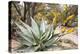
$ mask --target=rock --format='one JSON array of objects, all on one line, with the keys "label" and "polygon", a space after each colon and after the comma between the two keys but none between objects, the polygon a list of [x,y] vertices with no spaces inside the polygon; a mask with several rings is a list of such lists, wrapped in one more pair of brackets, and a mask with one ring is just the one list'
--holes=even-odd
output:
[{"label": "rock", "polygon": [[20,47],[20,43],[15,40],[12,39],[11,42],[11,47],[12,49],[16,49],[16,48]]},{"label": "rock", "polygon": [[76,32],[72,32],[72,33],[67,34],[62,37],[61,39],[67,39],[75,43],[76,44],[78,44],[78,36],[74,33]]},{"label": "rock", "polygon": [[[66,27],[66,30],[68,30],[72,28],[76,28],[75,29],[73,32],[66,34],[63,36],[61,37],[63,38],[59,39],[63,41],[59,43],[59,45],[66,49],[70,49],[68,48],[72,49],[73,47],[73,49],[78,48],[78,34],[77,27]],[[62,34],[61,31],[62,25],[60,28],[59,25],[56,29],[55,33],[59,33]],[[65,42],[68,41],[68,39],[70,43]],[[68,33],[66,31],[63,33]],[[65,41],[64,42],[64,40],[65,40]]]}]

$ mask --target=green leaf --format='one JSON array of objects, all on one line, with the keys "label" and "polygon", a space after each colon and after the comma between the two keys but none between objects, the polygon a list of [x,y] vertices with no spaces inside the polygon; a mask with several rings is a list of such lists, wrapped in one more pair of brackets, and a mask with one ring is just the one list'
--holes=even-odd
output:
[{"label": "green leaf", "polygon": [[42,24],[41,22],[40,29],[43,34],[44,33],[46,29],[46,26],[44,20],[42,18]]},{"label": "green leaf", "polygon": [[34,44],[33,39],[28,37],[29,36],[26,36],[20,32],[16,32],[25,40],[26,40],[26,43],[29,42],[28,44],[32,44],[33,45]]},{"label": "green leaf", "polygon": [[42,41],[46,40],[50,37],[51,33],[52,29],[51,31],[51,25],[48,29],[47,33],[46,31],[45,34],[41,37],[43,37]]},{"label": "green leaf", "polygon": [[24,27],[28,30],[28,32],[32,34],[31,31],[32,28],[28,25],[20,20],[20,21]]},{"label": "green leaf", "polygon": [[54,34],[56,35],[52,35],[54,36],[52,37],[48,40],[46,41],[44,45],[47,46],[53,45],[53,43],[55,43],[59,37],[58,38],[59,34]]},{"label": "green leaf", "polygon": [[19,25],[16,21],[15,23],[17,26],[25,36],[26,34],[27,36],[32,38],[32,36],[27,29],[26,30],[23,26]]},{"label": "green leaf", "polygon": [[39,39],[40,35],[40,29],[37,23],[37,22],[34,21],[32,17],[31,19],[32,23],[31,21],[32,27],[32,29],[35,31],[32,33],[36,33],[35,34]]},{"label": "green leaf", "polygon": [[[38,35],[37,37],[36,33],[33,28],[32,28],[28,25],[24,23],[21,21],[20,21],[25,27],[27,31],[28,29],[28,35],[29,33],[31,37],[34,38],[33,35],[34,33],[35,35],[35,37],[38,38]],[[32,34],[32,32],[33,32],[33,33]]]}]

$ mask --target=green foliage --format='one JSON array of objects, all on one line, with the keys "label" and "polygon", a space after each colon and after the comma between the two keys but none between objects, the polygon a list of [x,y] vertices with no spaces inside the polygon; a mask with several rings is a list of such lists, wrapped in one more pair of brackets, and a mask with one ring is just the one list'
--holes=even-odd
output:
[{"label": "green foliage", "polygon": [[[25,23],[20,20],[20,22],[21,24],[17,23],[19,22],[15,22],[15,23],[20,30],[21,31],[17,31],[17,33],[18,33],[20,37],[22,37],[23,40],[21,40],[22,45],[24,45],[28,46],[27,49],[29,46],[29,50],[35,51],[42,51],[46,50],[46,48],[52,45],[56,44],[57,38],[59,37],[56,37],[60,35],[58,34],[54,34],[53,26],[51,25],[48,26],[48,28],[44,28],[45,26],[45,24],[42,25],[42,27],[36,22],[35,21],[32,17],[31,20],[32,24],[31,22],[32,26],[31,27]],[[43,27],[45,30],[46,31],[43,31]],[[32,50],[32,49],[33,49],[34,50]]]},{"label": "green foliage", "polygon": [[[73,26],[71,27],[75,26],[77,27],[76,25],[78,24],[78,20],[77,11],[74,11],[78,9],[76,7],[77,6],[71,5],[68,6],[67,4],[62,4],[62,6],[59,4],[54,4],[42,3],[44,4],[40,3],[34,3],[26,4],[26,6],[23,6],[19,4],[15,3],[16,4],[12,6],[11,9],[11,26],[12,26],[11,28],[12,32],[11,30],[12,35],[14,36],[17,36],[18,33],[19,36],[21,38],[17,38],[20,42],[22,45],[21,49],[24,48],[26,48],[26,51],[37,51],[48,50],[46,49],[52,45],[56,44],[60,35],[59,34],[55,34],[55,32],[58,33],[60,29],[60,32],[62,32],[61,34],[66,32],[69,33],[73,32],[73,31],[76,29],[72,28],[68,30],[67,27],[69,26]],[[13,29],[17,30],[17,31],[17,34],[16,35],[13,35],[15,33],[16,33],[15,31],[14,33],[13,33]],[[46,26],[44,21],[47,21],[47,26]],[[19,9],[18,5],[20,6],[20,10],[17,9]],[[41,26],[41,21],[43,22]],[[30,16],[32,17],[34,18],[30,18]],[[19,30],[18,31],[17,28],[18,27]],[[59,29],[57,28],[55,27],[59,27]],[[72,7],[73,6],[74,6],[74,8]],[[16,24],[16,26],[14,25]],[[15,21],[15,24],[14,23]]]}]

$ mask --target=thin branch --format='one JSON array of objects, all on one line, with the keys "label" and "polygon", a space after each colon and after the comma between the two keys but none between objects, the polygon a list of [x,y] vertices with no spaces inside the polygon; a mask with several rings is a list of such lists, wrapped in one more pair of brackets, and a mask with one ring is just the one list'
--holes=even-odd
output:
[{"label": "thin branch", "polygon": [[[14,1],[13,4],[16,9],[16,10],[21,17],[20,7],[19,9],[18,9]],[[18,1],[18,3],[19,3],[19,2]]]}]

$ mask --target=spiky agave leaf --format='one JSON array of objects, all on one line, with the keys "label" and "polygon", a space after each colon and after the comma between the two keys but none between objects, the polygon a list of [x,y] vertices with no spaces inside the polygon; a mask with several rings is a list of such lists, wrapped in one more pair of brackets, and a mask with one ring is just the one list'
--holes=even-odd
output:
[{"label": "spiky agave leaf", "polygon": [[32,38],[28,37],[22,33],[21,32],[17,32],[20,36],[21,37],[23,38],[23,41],[22,41],[24,45],[25,45],[29,46],[34,45],[34,40]]},{"label": "spiky agave leaf", "polygon": [[43,21],[43,17],[40,25],[40,29],[42,33],[44,33],[46,29],[46,24],[44,20]]},{"label": "spiky agave leaf", "polygon": [[[28,34],[30,34],[30,35],[34,40],[36,43],[35,39],[38,39],[38,37],[35,32],[34,29],[31,28],[31,27],[20,20],[20,21],[22,24],[26,29],[27,31],[28,29]],[[33,34],[34,32],[35,36]]]},{"label": "spiky agave leaf", "polygon": [[44,33],[41,37],[42,41],[47,40],[50,36],[52,33],[51,34],[52,29],[50,25],[47,29],[46,33],[45,31]]},{"label": "spiky agave leaf", "polygon": [[17,31],[18,34],[24,39],[28,42],[32,44],[34,44],[34,40],[32,35],[29,33],[27,29],[26,29],[22,26],[17,23],[15,23],[19,28],[21,31],[22,32]]},{"label": "spiky agave leaf", "polygon": [[[15,23],[17,26],[25,36],[26,34],[27,36],[32,38],[31,33],[29,33],[29,30],[28,30],[21,25],[16,22]],[[21,22],[21,21],[20,20],[20,22]]]},{"label": "spiky agave leaf", "polygon": [[[53,43],[55,43],[55,42],[57,39],[55,39],[56,38],[56,36],[59,36],[54,34],[53,27],[52,25],[49,26],[45,29],[45,32],[42,32],[43,30],[40,30],[40,28],[41,26],[38,25],[37,22],[33,18],[31,18],[31,21],[32,23],[31,24],[32,26],[31,27],[20,20],[21,25],[19,24],[17,22],[15,23],[17,26],[21,30],[21,32],[18,31],[17,33],[24,39],[23,44],[29,46],[31,50],[31,47],[33,47],[36,52],[37,49],[40,49],[41,50],[44,49],[47,46],[53,45]],[[43,24],[43,26],[46,26]],[[42,28],[41,28],[42,29]],[[41,32],[42,32],[42,33]]]},{"label": "spiky agave leaf", "polygon": [[38,23],[34,21],[32,17],[31,18],[31,25],[33,26],[31,26],[34,31],[33,33],[35,33],[35,34],[39,39],[40,35],[40,29],[38,24],[36,24]]}]

